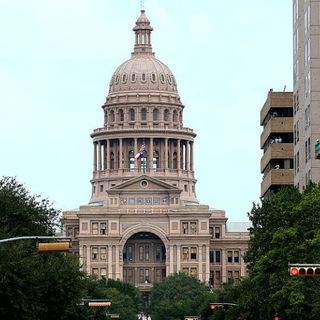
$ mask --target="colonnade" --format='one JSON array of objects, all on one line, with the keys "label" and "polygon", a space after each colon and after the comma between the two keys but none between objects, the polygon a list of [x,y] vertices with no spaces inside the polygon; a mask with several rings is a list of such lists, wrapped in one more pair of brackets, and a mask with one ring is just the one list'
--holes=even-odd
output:
[{"label": "colonnade", "polygon": [[190,171],[194,171],[194,160],[193,141],[180,139],[158,138],[146,138],[142,139],[134,138],[120,138],[116,139],[110,139],[95,141],[93,151],[93,171],[127,169],[138,168],[137,163],[133,165],[132,161],[135,161],[135,156],[142,144],[145,144],[146,167],[156,169],[177,169]]}]

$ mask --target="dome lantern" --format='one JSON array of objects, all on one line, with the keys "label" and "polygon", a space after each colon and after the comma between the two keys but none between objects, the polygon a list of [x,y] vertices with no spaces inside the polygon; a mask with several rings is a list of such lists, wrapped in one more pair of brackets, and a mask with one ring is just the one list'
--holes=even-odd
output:
[{"label": "dome lantern", "polygon": [[132,29],[135,33],[135,40],[134,51],[132,54],[133,56],[141,54],[153,54],[152,52],[151,39],[151,33],[153,29],[150,25],[150,21],[149,20],[146,16],[145,14],[145,10],[141,10],[141,13],[139,17],[136,22],[136,26]]}]

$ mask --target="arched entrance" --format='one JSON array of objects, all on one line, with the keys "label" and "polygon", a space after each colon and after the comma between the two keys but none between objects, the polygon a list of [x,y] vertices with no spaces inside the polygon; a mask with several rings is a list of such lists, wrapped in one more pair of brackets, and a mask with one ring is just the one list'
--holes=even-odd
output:
[{"label": "arched entrance", "polygon": [[149,291],[154,283],[161,282],[166,276],[166,250],[163,242],[155,233],[140,231],[130,236],[125,243],[122,251],[123,255],[123,281],[131,283],[137,287],[142,291]]}]

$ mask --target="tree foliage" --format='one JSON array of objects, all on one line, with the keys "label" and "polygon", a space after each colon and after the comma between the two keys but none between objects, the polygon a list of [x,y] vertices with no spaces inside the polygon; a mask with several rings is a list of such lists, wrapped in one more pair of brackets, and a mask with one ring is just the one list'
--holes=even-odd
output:
[{"label": "tree foliage", "polygon": [[277,314],[282,319],[293,320],[297,319],[304,320],[313,320],[319,319],[320,299],[320,281],[318,277],[293,278],[289,276],[288,263],[320,263],[320,185],[310,186],[302,195],[293,187],[285,188],[263,200],[261,205],[254,205],[249,215],[252,225],[249,246],[245,259],[249,270],[249,277],[231,286],[227,286],[216,293],[219,300],[227,297],[237,303],[237,307],[231,308],[225,311],[222,319],[237,319],[241,317],[248,320],[260,320],[271,319]]},{"label": "tree foliage", "polygon": [[183,273],[177,273],[166,278],[161,283],[155,284],[151,291],[150,301],[151,305],[150,307],[152,320],[163,320],[161,319],[173,320],[184,319],[184,316],[189,315],[198,315],[200,311],[200,307],[207,294],[207,289],[200,281]]},{"label": "tree foliage", "polygon": [[[36,251],[36,243],[32,240],[18,241],[0,244],[0,319],[16,319],[74,319],[75,307],[83,295],[83,275],[79,270],[79,262],[75,256],[54,253],[46,254],[41,254]],[[5,177],[0,180],[0,238],[4,239],[18,236],[35,235],[52,235],[57,224],[59,211],[52,208],[49,201],[38,196],[31,195],[27,189],[14,178]]]}]

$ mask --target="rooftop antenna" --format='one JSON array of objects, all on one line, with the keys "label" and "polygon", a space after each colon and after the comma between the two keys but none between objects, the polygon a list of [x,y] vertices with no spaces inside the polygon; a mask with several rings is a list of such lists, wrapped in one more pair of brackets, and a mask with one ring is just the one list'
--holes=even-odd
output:
[{"label": "rooftop antenna", "polygon": [[140,7],[141,11],[145,10],[144,1],[145,0],[140,0]]}]

